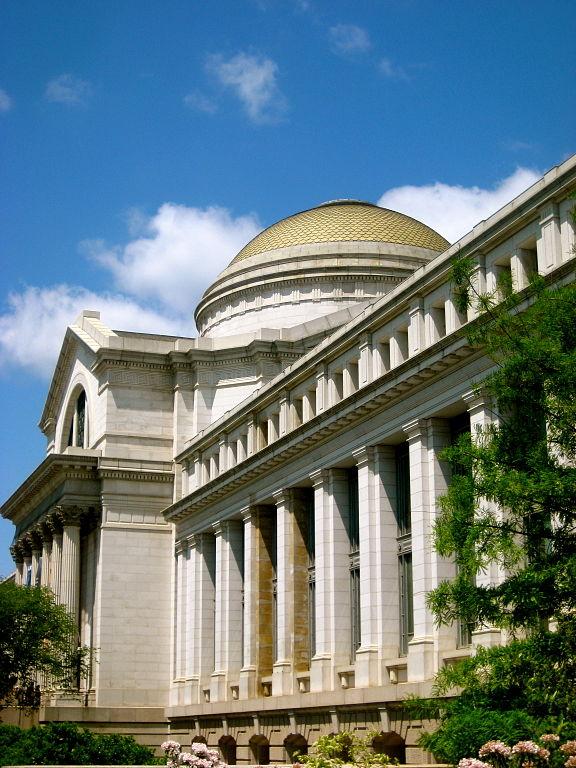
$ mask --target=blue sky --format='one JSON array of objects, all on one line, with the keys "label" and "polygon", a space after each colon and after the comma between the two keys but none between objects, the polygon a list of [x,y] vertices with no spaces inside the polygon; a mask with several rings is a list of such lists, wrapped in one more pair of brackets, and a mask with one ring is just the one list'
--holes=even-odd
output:
[{"label": "blue sky", "polygon": [[[535,0],[365,0],[97,0],[3,0],[0,6],[0,247],[3,268],[0,301],[0,394],[3,418],[0,499],[6,499],[44,457],[44,438],[36,427],[64,329],[83,308],[100,309],[104,322],[113,327],[195,335],[192,313],[199,294],[256,231],[292,213],[338,197],[361,198],[409,212],[453,240],[576,150],[576,56],[576,17],[572,0],[559,0],[545,5]],[[0,522],[0,573],[10,572],[11,525]]]}]

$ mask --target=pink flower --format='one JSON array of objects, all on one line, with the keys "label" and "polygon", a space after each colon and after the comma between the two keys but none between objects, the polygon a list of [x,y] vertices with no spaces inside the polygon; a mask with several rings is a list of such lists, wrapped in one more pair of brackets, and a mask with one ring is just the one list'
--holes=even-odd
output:
[{"label": "pink flower", "polygon": [[462,758],[458,764],[458,768],[492,768],[489,764],[480,760],[476,758]]},{"label": "pink flower", "polygon": [[534,742],[529,740],[519,742],[512,747],[512,753],[521,755],[523,754],[536,756],[542,759],[548,759],[549,755],[549,751],[541,747]]},{"label": "pink flower", "polygon": [[572,755],[567,758],[567,759],[564,764],[566,768],[576,768],[576,755]]},{"label": "pink flower", "polygon": [[540,741],[544,743],[553,743],[558,742],[560,741],[560,737],[556,734],[552,733],[547,733],[549,734],[544,734],[540,737]]},{"label": "pink flower", "polygon": [[510,756],[511,752],[511,748],[501,741],[494,740],[488,742],[481,747],[479,751],[479,756],[484,757],[492,755],[506,758]]},{"label": "pink flower", "polygon": [[176,756],[176,755],[180,754],[181,748],[180,744],[175,741],[170,740],[162,743],[161,748],[166,754],[172,757]]},{"label": "pink flower", "polygon": [[560,750],[564,753],[568,755],[576,755],[576,740],[571,740],[560,746]]}]

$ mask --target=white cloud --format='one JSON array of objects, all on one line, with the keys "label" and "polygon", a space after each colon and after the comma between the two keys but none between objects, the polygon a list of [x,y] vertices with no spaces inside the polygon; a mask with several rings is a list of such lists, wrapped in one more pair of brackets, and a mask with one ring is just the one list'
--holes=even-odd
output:
[{"label": "white cloud", "polygon": [[400,80],[408,80],[409,78],[405,70],[400,66],[388,59],[384,58],[378,62],[378,71],[386,78]]},{"label": "white cloud", "polygon": [[241,102],[249,117],[254,123],[274,123],[279,121],[285,113],[287,108],[286,100],[279,88],[277,81],[278,66],[272,59],[240,53],[226,60],[219,54],[210,56],[207,61],[207,68],[218,80],[225,87],[231,89]]},{"label": "white cloud", "polygon": [[89,83],[69,73],[66,73],[54,78],[47,83],[45,91],[45,97],[48,101],[70,105],[76,105],[85,103],[91,92],[91,88]]},{"label": "white cloud", "polygon": [[85,309],[100,310],[103,323],[114,329],[192,336],[196,334],[193,312],[200,296],[216,276],[261,228],[255,216],[234,217],[224,208],[214,207],[203,209],[165,204],[150,218],[136,208],[126,212],[126,222],[130,240],[127,244],[108,247],[101,241],[85,241],[80,248],[113,274],[119,292],[100,294],[80,286],[60,285],[28,288],[8,295],[6,311],[0,315],[0,367],[17,366],[45,378],[51,375],[66,327]]},{"label": "white cloud", "polygon": [[100,295],[81,287],[64,285],[59,285],[46,288],[29,287],[19,293],[10,294],[7,301],[8,310],[0,316],[0,366],[19,366],[42,378],[48,378],[52,373],[66,328],[85,309],[95,309],[100,311],[103,322],[110,327],[125,330],[156,333],[193,335],[194,327],[192,318],[170,317],[143,307],[129,298],[119,295]]},{"label": "white cloud", "polygon": [[217,110],[217,106],[214,100],[210,98],[198,91],[193,91],[185,96],[183,100],[186,106],[201,112],[208,114],[214,114]]},{"label": "white cloud", "polygon": [[362,53],[368,51],[371,47],[371,42],[367,30],[355,25],[339,24],[329,28],[329,35],[333,48],[337,53],[344,54]]},{"label": "white cloud", "polygon": [[530,169],[519,167],[513,174],[501,180],[491,189],[446,184],[438,182],[434,184],[421,186],[404,186],[391,189],[384,193],[377,203],[381,206],[405,213],[432,227],[452,243],[471,230],[473,226],[489,216],[538,180],[541,174]]},{"label": "white cloud", "polygon": [[129,212],[129,225],[132,231],[142,235],[121,246],[108,247],[100,241],[85,241],[83,250],[112,272],[119,289],[132,295],[156,301],[171,311],[191,314],[200,296],[214,278],[246,243],[260,231],[261,227],[255,216],[242,216],[234,218],[227,209],[219,207],[195,208],[167,203],[161,206],[155,215],[145,222],[138,212]]},{"label": "white cloud", "polygon": [[7,112],[11,110],[13,106],[13,100],[9,95],[4,89],[0,89],[0,112]]}]

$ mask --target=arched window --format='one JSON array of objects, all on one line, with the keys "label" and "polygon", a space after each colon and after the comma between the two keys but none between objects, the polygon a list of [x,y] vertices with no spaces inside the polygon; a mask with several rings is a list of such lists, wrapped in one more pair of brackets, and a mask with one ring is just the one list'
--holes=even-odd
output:
[{"label": "arched window", "polygon": [[270,761],[270,748],[268,739],[262,735],[253,735],[249,742],[250,747],[255,763],[259,765],[269,765]]},{"label": "arched window", "polygon": [[236,747],[237,747],[235,739],[229,735],[225,735],[220,738],[218,743],[221,753],[223,762],[229,765],[236,765]]},{"label": "arched window", "polygon": [[284,746],[290,762],[295,762],[298,756],[308,754],[308,743],[305,737],[300,734],[289,734],[284,740]]},{"label": "arched window", "polygon": [[404,739],[398,734],[393,731],[386,733],[382,733],[374,737],[372,744],[375,753],[385,754],[390,758],[395,759],[401,764],[405,764],[406,760],[406,749]]},{"label": "arched window", "polygon": [[87,425],[86,402],[86,395],[84,390],[81,390],[77,398],[70,427],[67,446],[70,446],[83,448],[87,447]]}]

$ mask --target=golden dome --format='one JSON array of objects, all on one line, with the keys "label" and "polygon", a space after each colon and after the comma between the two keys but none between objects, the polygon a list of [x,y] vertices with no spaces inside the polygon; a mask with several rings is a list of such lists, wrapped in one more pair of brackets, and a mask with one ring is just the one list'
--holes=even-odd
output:
[{"label": "golden dome", "polygon": [[252,256],[275,249],[306,244],[342,241],[375,241],[409,245],[430,249],[439,252],[443,251],[450,245],[445,239],[431,228],[404,214],[392,211],[367,202],[352,200],[335,200],[290,216],[270,226],[250,241],[237,255],[230,264],[235,264]]}]

